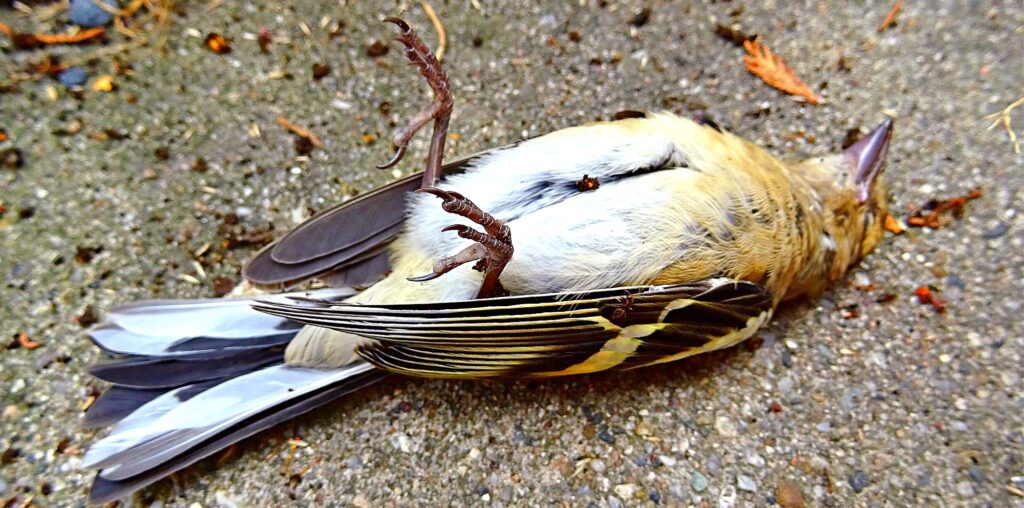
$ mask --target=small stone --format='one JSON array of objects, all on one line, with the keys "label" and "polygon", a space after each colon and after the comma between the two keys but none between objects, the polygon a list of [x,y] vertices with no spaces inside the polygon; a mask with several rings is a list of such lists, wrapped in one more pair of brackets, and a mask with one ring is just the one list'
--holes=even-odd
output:
[{"label": "small stone", "polygon": [[312,76],[315,81],[319,81],[326,76],[331,73],[331,66],[326,63],[315,63],[312,67]]},{"label": "small stone", "polygon": [[781,362],[785,368],[793,368],[793,362],[791,352],[787,349],[781,349],[780,353]]},{"label": "small stone", "polygon": [[870,478],[862,471],[857,470],[848,479],[849,484],[855,493],[861,493],[870,483]]},{"label": "small stone", "polygon": [[606,469],[606,465],[604,461],[598,459],[596,460],[592,460],[589,465],[592,470],[597,473],[603,473]]},{"label": "small stone", "polygon": [[722,489],[719,495],[718,504],[719,508],[732,508],[736,505],[737,497],[736,489],[730,485]]},{"label": "small stone", "polygon": [[345,460],[345,464],[348,469],[355,471],[362,469],[364,465],[363,459],[359,456],[352,456]]},{"label": "small stone", "polygon": [[0,166],[13,170],[23,166],[24,162],[24,158],[21,151],[16,148],[9,148],[4,150],[0,151]]},{"label": "small stone", "polygon": [[738,432],[736,425],[728,416],[722,415],[716,418],[714,426],[717,432],[724,437],[733,437],[737,436]]},{"label": "small stone", "polygon": [[666,455],[658,455],[657,458],[660,463],[668,467],[672,467],[676,465],[678,461],[674,457]]},{"label": "small stone", "polygon": [[657,504],[661,502],[661,496],[657,491],[653,490],[648,493],[648,498],[652,501]]},{"label": "small stone", "polygon": [[76,87],[84,85],[88,79],[88,74],[83,68],[77,67],[71,67],[57,73],[57,81],[66,87]]},{"label": "small stone", "polygon": [[615,437],[606,429],[602,429],[598,434],[598,438],[605,442],[609,444],[615,444]]},{"label": "small stone", "polygon": [[694,471],[691,475],[690,481],[690,485],[692,489],[696,492],[703,492],[708,486],[709,481],[705,476],[698,471]]},{"label": "small stone", "polygon": [[776,493],[776,500],[778,504],[784,508],[804,508],[805,504],[802,492],[798,485],[793,482],[785,481],[778,486]]},{"label": "small stone", "polygon": [[636,490],[636,485],[631,483],[627,484],[622,484],[616,485],[613,489],[617,496],[625,500],[632,498]]},{"label": "small stone", "polygon": [[622,502],[619,498],[614,496],[610,496],[608,499],[608,504],[609,508],[622,508]]},{"label": "small stone", "polygon": [[[69,19],[72,23],[85,28],[92,28],[102,26],[107,24],[113,19],[113,14],[102,8],[93,0],[71,0],[69,11]],[[119,8],[116,0],[102,0],[103,3],[115,10]]]},{"label": "small stone", "polygon": [[995,239],[999,238],[1003,236],[1009,231],[1009,227],[1006,223],[1000,222],[995,226],[991,229],[983,233],[982,236],[985,239]]},{"label": "small stone", "polygon": [[372,58],[376,58],[381,57],[387,54],[389,50],[389,46],[387,44],[380,41],[375,41],[366,47],[366,55]]},{"label": "small stone", "polygon": [[754,466],[759,468],[764,467],[766,463],[764,458],[758,454],[752,452],[747,455],[746,459],[748,463]]},{"label": "small stone", "polygon": [[757,492],[757,485],[753,478],[745,475],[737,475],[737,487],[741,490],[749,492]]},{"label": "small stone", "polygon": [[971,479],[977,483],[982,483],[986,481],[987,477],[985,473],[979,466],[974,466],[968,469],[968,473]]},{"label": "small stone", "polygon": [[368,500],[361,494],[354,496],[352,504],[358,508],[368,508],[371,506]]},{"label": "small stone", "polygon": [[961,481],[956,485],[956,489],[958,494],[963,497],[973,497],[976,492],[974,486],[971,482],[967,481]]}]

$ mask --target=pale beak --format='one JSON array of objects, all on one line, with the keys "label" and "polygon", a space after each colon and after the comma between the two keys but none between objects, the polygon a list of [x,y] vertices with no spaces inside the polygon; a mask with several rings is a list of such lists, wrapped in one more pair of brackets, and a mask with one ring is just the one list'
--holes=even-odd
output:
[{"label": "pale beak", "polygon": [[844,153],[849,154],[855,163],[854,180],[858,200],[862,203],[868,201],[873,182],[881,172],[888,149],[893,130],[893,119],[890,117],[866,136],[847,148]]}]

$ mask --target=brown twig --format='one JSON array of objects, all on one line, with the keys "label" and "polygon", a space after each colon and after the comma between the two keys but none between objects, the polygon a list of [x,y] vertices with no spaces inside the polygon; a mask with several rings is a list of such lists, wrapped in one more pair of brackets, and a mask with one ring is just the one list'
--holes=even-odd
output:
[{"label": "brown twig", "polygon": [[903,0],[897,0],[889,12],[884,20],[879,26],[877,30],[880,33],[888,29],[893,25],[898,14],[901,10],[903,6]]},{"label": "brown twig", "polygon": [[319,137],[308,130],[293,123],[283,116],[280,116],[276,119],[279,125],[286,130],[300,137],[307,139],[315,146],[322,149],[325,148]]},{"label": "brown twig", "polygon": [[431,22],[438,36],[438,45],[434,52],[436,58],[438,62],[442,62],[446,50],[447,42],[446,31],[440,19],[430,4],[425,0],[420,0],[421,5],[426,15]]},{"label": "brown twig", "polygon": [[921,212],[917,212],[908,218],[907,225],[914,227],[926,227],[932,229],[939,229],[942,225],[939,219],[939,215],[946,211],[952,211],[954,216],[958,217],[962,215],[964,207],[968,201],[980,198],[983,193],[979,190],[974,190],[965,195],[955,197],[943,200],[934,200],[930,202],[924,207],[930,211],[927,216]]}]

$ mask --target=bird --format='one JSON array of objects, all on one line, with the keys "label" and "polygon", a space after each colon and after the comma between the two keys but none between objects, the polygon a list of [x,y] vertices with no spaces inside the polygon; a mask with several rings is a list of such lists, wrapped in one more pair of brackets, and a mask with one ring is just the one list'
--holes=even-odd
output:
[{"label": "bird", "polygon": [[782,303],[819,297],[882,242],[889,201],[882,171],[894,128],[891,117],[845,150],[788,163],[706,119],[694,120],[666,112],[625,112],[612,121],[593,122],[442,163],[448,119],[454,105],[445,70],[411,27],[400,19],[388,18],[398,28],[405,55],[431,85],[433,99],[394,135],[395,154],[383,168],[399,162],[416,131],[432,122],[434,129],[424,171],[320,213],[259,251],[242,271],[251,285],[288,290],[316,278],[327,287],[222,299],[142,301],[113,310],[89,334],[93,342],[114,357],[90,367],[90,374],[113,385],[85,413],[86,424],[114,428],[87,450],[82,465],[98,470],[88,498],[94,504],[120,498],[253,434],[395,374],[454,379],[530,379],[642,368],[732,346],[754,335]]}]

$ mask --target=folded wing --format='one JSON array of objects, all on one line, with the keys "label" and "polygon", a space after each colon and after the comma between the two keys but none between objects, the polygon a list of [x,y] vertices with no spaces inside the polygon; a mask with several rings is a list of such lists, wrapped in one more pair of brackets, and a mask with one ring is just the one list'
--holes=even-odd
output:
[{"label": "folded wing", "polygon": [[430,377],[542,377],[592,372],[613,368],[629,368],[652,364],[734,344],[752,334],[771,314],[772,298],[762,286],[748,282],[717,279],[694,284],[626,287],[599,290],[487,299],[434,304],[360,305],[281,297],[255,300],[252,308],[267,313],[372,339],[376,343],[361,346],[357,351],[370,362],[391,372]]}]

